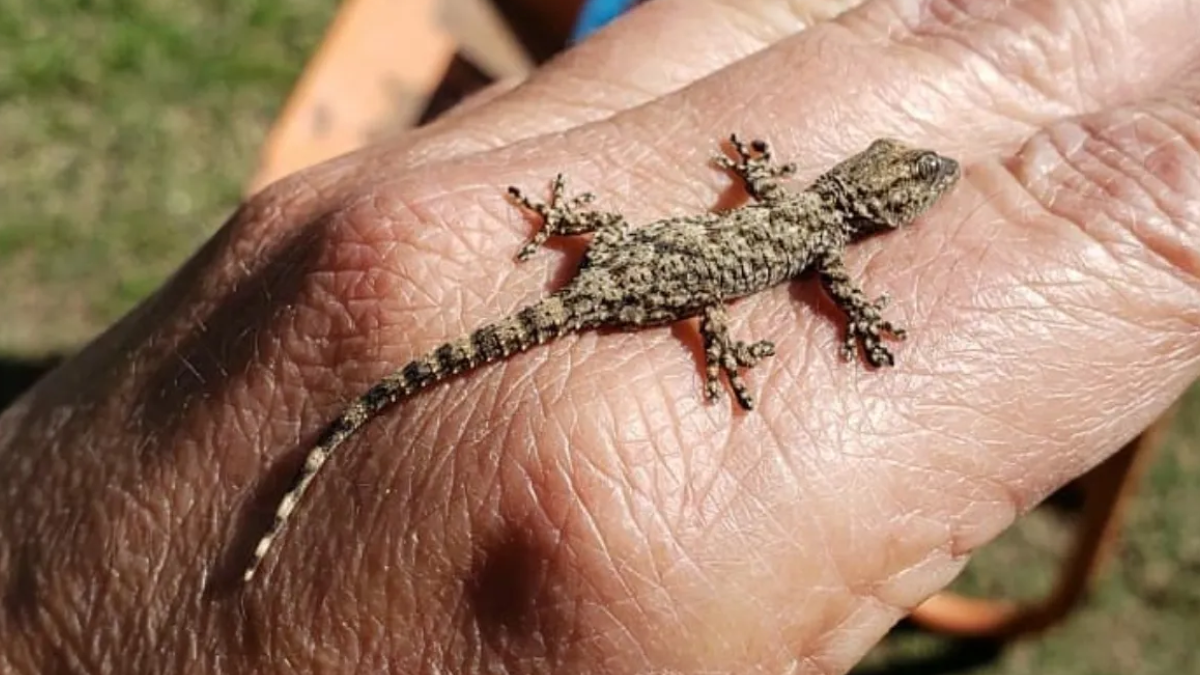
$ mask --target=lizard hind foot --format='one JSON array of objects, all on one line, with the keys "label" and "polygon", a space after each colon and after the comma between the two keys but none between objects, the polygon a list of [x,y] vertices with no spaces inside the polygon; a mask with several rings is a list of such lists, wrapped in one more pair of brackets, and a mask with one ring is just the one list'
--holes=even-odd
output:
[{"label": "lizard hind foot", "polygon": [[754,367],[765,358],[775,354],[775,343],[764,340],[751,343],[731,340],[727,325],[728,318],[723,306],[717,305],[706,310],[700,326],[705,348],[705,394],[710,401],[719,400],[721,393],[721,373],[727,379],[737,401],[742,408],[748,411],[755,407],[755,401],[742,378],[742,370]]}]

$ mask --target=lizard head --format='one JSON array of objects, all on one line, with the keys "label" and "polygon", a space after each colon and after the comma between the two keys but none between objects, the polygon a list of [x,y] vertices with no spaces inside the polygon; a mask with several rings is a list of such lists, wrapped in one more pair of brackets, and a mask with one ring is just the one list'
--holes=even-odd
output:
[{"label": "lizard head", "polygon": [[851,215],[853,236],[866,235],[883,230],[899,228],[912,222],[957,182],[961,174],[958,162],[929,150],[913,148],[895,140],[881,139],[874,142],[864,151],[840,163],[818,181],[817,190],[838,205],[839,209]]}]

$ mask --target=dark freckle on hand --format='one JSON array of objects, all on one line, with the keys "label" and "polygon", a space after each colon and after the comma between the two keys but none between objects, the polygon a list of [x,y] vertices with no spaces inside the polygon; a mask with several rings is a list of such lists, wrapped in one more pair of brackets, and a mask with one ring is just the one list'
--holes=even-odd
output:
[{"label": "dark freckle on hand", "polygon": [[506,537],[483,545],[476,553],[476,558],[464,585],[466,603],[469,611],[465,616],[467,623],[461,628],[469,634],[477,631],[489,645],[497,650],[528,651],[533,655],[546,647],[546,642],[558,628],[556,602],[549,596],[553,594],[553,584],[549,584],[550,568],[547,551],[538,546],[523,533],[509,531]]}]

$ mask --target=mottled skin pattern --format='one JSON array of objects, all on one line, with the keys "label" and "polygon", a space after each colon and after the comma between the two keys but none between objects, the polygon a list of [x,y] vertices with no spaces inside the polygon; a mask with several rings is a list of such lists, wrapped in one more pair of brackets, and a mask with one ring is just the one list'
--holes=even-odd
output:
[{"label": "mottled skin pattern", "polygon": [[381,380],[330,424],[310,451],[292,489],[281,500],[272,526],[258,543],[243,580],[251,580],[270,547],[324,463],[341,443],[385,408],[453,375],[537,346],[562,335],[603,326],[632,329],[699,317],[706,357],[706,396],[717,400],[723,372],[739,404],[748,411],[755,404],[739,373],[775,352],[771,341],[741,342],[730,337],[725,303],[813,272],[848,319],[842,354],[851,359],[860,347],[871,366],[893,365],[893,355],[880,339],[886,334],[901,340],[905,332],[880,316],[887,296],[872,300],[849,278],[842,253],[852,241],[911,223],[957,181],[961,171],[954,160],[890,140],[880,140],[830,170],[801,192],[787,192],[777,181],[795,173],[793,164],[775,165],[768,145],[762,141],[744,143],[735,136],[730,139],[738,159],[717,156],[716,163],[741,178],[753,202],[725,212],[670,218],[634,229],[620,214],[588,210],[593,194],[566,199],[564,176],[555,177],[550,203],[533,201],[514,186],[508,192],[518,204],[541,217],[544,225],[516,257],[527,260],[550,236],[595,233],[574,278],[562,289],[511,316],[440,347]]}]

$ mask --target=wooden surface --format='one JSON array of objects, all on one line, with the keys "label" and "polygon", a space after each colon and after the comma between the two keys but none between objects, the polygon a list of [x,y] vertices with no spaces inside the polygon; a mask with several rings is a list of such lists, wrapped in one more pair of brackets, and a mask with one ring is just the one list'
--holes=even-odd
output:
[{"label": "wooden surface", "polygon": [[[522,77],[532,69],[532,61],[498,10],[484,0],[345,0],[315,55],[311,59],[265,141],[256,173],[246,186],[249,195],[284,176],[413,126],[450,106],[474,90],[499,77]],[[575,3],[543,2],[555,8],[548,16],[563,17],[563,8]],[[520,3],[522,11],[533,11],[535,1]],[[564,42],[568,23],[558,41]]]}]

